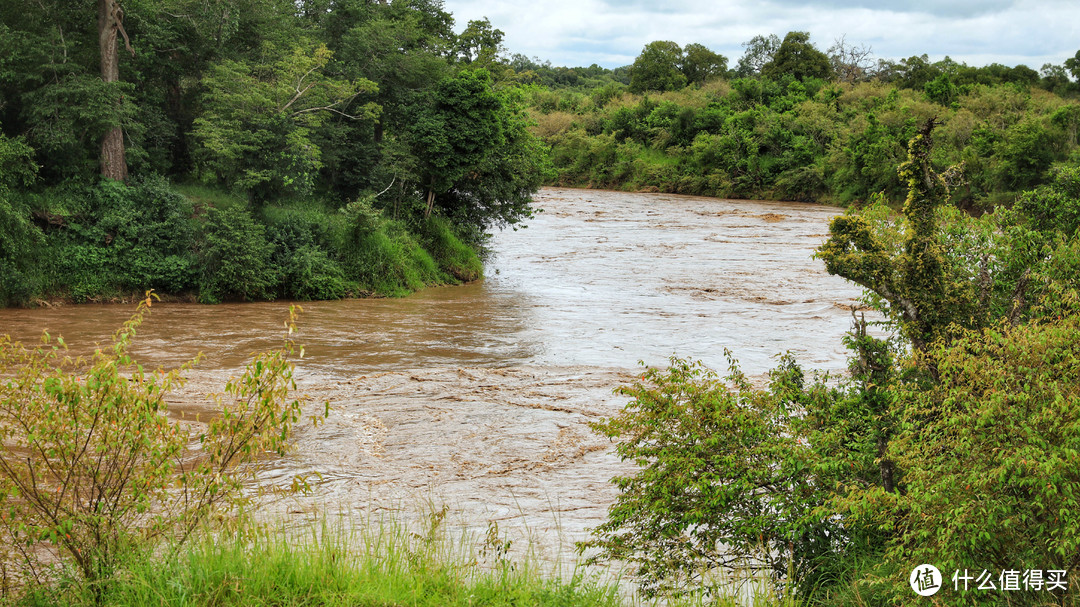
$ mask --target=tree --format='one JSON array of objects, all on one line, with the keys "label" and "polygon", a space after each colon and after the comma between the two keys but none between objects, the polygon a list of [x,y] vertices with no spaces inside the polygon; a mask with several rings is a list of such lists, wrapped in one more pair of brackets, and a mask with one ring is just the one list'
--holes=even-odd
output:
[{"label": "tree", "polygon": [[912,56],[901,60],[897,68],[896,78],[899,87],[920,90],[929,82],[941,74],[941,70],[929,62],[929,56],[924,54],[920,56]]},{"label": "tree", "polygon": [[[102,0],[41,0],[29,5],[8,0],[0,9],[0,92],[0,119],[5,133],[11,136],[23,135],[35,151],[43,180],[85,178],[92,170],[116,178],[126,176],[124,136],[121,126],[130,127],[135,109],[129,98],[135,87],[119,79],[117,38],[123,30],[114,5],[112,14],[103,14]],[[91,16],[99,17],[96,25]]]},{"label": "tree", "polygon": [[845,35],[835,39],[834,44],[827,51],[834,72],[840,81],[850,83],[865,80],[874,64],[872,48],[864,44],[856,45],[847,43]]},{"label": "tree", "polygon": [[984,319],[976,310],[979,304],[976,285],[959,268],[954,275],[946,261],[945,248],[941,240],[939,208],[946,203],[950,175],[937,174],[931,166],[932,132],[936,123],[931,118],[909,144],[908,160],[897,170],[909,189],[903,209],[904,223],[899,230],[893,225],[881,231],[881,224],[856,213],[849,213],[834,219],[830,224],[830,237],[817,254],[826,261],[826,269],[868,289],[885,304],[884,313],[897,322],[904,337],[919,351],[923,351],[935,340]]},{"label": "tree", "polygon": [[1066,91],[1070,82],[1066,69],[1062,66],[1049,63],[1044,63],[1039,72],[1041,79],[1041,86],[1047,90],[1056,93]]},{"label": "tree", "polygon": [[831,79],[834,75],[832,66],[828,57],[809,42],[809,33],[794,31],[787,34],[770,61],[761,67],[762,75],[776,80],[785,75],[790,75],[800,81],[810,78],[816,78],[824,80]]},{"label": "tree", "polygon": [[678,90],[686,86],[687,78],[680,69],[683,62],[683,52],[679,45],[671,41],[652,41],[645,46],[630,68],[630,91],[637,93],[652,91],[661,91]]},{"label": "tree", "polygon": [[[108,84],[118,82],[120,78],[119,73],[118,35],[123,36],[126,48],[134,57],[135,53],[123,24],[123,11],[118,0],[98,0],[98,26],[100,57],[100,69],[103,82]],[[121,181],[126,180],[128,174],[123,131],[121,125],[115,125],[106,132],[102,141],[100,162],[102,175],[107,178]],[[123,103],[122,95],[117,103]]]},{"label": "tree", "polygon": [[502,108],[499,98],[492,89],[491,77],[486,70],[465,70],[443,79],[431,93],[428,102],[416,110],[411,130],[415,154],[420,159],[422,179],[421,185],[426,191],[425,217],[430,216],[435,207],[436,196],[446,192],[469,171],[479,166],[490,152],[504,143],[499,115]]},{"label": "tree", "polygon": [[413,153],[417,161],[418,185],[425,193],[424,217],[429,217],[437,209],[457,223],[469,238],[479,237],[489,226],[513,224],[531,215],[529,204],[532,195],[548,175],[548,165],[543,145],[528,129],[529,122],[521,100],[513,90],[495,90],[487,70],[465,70],[443,79],[414,110],[409,136]]},{"label": "tree", "polygon": [[1002,141],[996,147],[994,157],[1000,163],[996,168],[1001,183],[1011,190],[1016,191],[1034,187],[1041,183],[1054,160],[1053,141],[1052,136],[1042,121],[1027,118],[1010,126],[1006,131]]},{"label": "tree", "polygon": [[498,116],[501,133],[501,144],[489,150],[480,164],[469,171],[440,199],[440,206],[471,239],[493,226],[506,227],[532,216],[531,198],[544,182],[552,177],[547,147],[528,129],[533,123],[525,110],[520,94],[512,90],[497,91],[501,107]]},{"label": "tree", "polygon": [[476,68],[486,68],[490,70],[505,50],[501,43],[505,34],[501,30],[493,28],[489,20],[485,18],[481,20],[473,20],[469,22],[467,27],[457,38],[457,57],[464,63]]},{"label": "tree", "polygon": [[351,200],[367,191],[380,192],[391,182],[398,184],[378,201],[398,206],[414,193],[417,180],[412,169],[417,160],[410,153],[398,153],[405,144],[415,107],[423,104],[426,96],[451,70],[449,54],[457,41],[451,28],[452,20],[439,3],[415,1],[386,4],[338,0],[332,12],[327,15],[324,29],[327,45],[334,52],[332,70],[336,76],[347,80],[368,79],[379,87],[372,100],[382,108],[374,122],[348,120],[339,116],[331,116],[323,131],[329,141],[324,147],[322,181],[341,198]]},{"label": "tree", "polygon": [[1077,51],[1074,56],[1065,60],[1064,65],[1065,69],[1067,69],[1074,79],[1080,81],[1080,51]]},{"label": "tree", "polygon": [[352,121],[371,121],[378,115],[379,107],[373,103],[356,101],[362,95],[375,93],[376,85],[365,79],[350,81],[334,78],[325,72],[333,53],[323,44],[301,41],[291,48],[280,49],[269,43],[264,44],[262,60],[253,65],[246,62],[225,60],[212,66],[203,80],[205,112],[194,123],[193,135],[201,145],[196,155],[205,178],[247,192],[255,201],[262,202],[283,194],[311,192],[321,164],[321,149],[314,143],[313,131],[320,127],[329,115],[340,116]]},{"label": "tree", "polygon": [[683,49],[680,70],[690,84],[702,84],[709,79],[724,75],[727,70],[727,58],[710,50],[702,44],[690,43]]},{"label": "tree", "polygon": [[767,36],[759,35],[741,44],[746,50],[737,63],[736,74],[741,77],[749,77],[759,74],[764,66],[772,61],[775,54],[781,44],[780,38],[773,33]]}]

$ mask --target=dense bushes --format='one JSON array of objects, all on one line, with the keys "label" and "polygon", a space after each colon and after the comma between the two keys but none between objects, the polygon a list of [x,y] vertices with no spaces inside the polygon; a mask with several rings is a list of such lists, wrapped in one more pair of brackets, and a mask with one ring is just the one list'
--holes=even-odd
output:
[{"label": "dense bushes", "polygon": [[207,211],[203,246],[199,252],[201,273],[199,287],[200,298],[208,302],[215,302],[225,299],[240,299],[247,300],[268,298],[272,287],[277,282],[270,261],[272,249],[266,239],[264,226],[256,222],[247,209],[238,206],[224,209],[211,208]]},{"label": "dense bushes", "polygon": [[1080,572],[1080,377],[1080,316],[1075,311],[1067,317],[1012,327],[1008,322],[936,347],[930,354],[941,377],[933,386],[903,385],[896,396],[903,405],[901,422],[892,450],[905,474],[906,495],[895,501],[898,533],[894,557],[897,561],[936,562],[941,570],[972,568],[973,563],[992,570],[1039,568]]},{"label": "dense bushes", "polygon": [[[728,197],[845,202],[867,201],[873,194],[884,192],[891,202],[901,202],[905,189],[895,172],[919,123],[937,116],[943,136],[935,153],[935,161],[944,164],[964,163],[964,188],[954,191],[956,201],[990,209],[1006,195],[1044,183],[1053,164],[1067,161],[1077,153],[1076,103],[1039,89],[1021,89],[1013,84],[969,85],[957,90],[954,101],[944,107],[924,92],[876,82],[853,84],[827,83],[811,77],[801,81],[788,76],[775,79],[742,78],[702,88],[640,96],[625,94],[603,106],[566,103],[533,94],[539,133],[550,146],[559,184],[566,185],[660,191]],[[561,94],[571,100],[581,93],[562,90]]]},{"label": "dense bushes", "polygon": [[13,205],[0,191],[0,304],[5,306],[28,301],[42,290],[41,277],[35,267],[35,260],[39,258],[44,241],[42,234],[29,220],[29,213],[19,205]]},{"label": "dense bushes", "polygon": [[[650,369],[621,392],[633,398],[623,412],[595,427],[618,442],[619,455],[639,465],[638,473],[613,479],[622,493],[589,546],[600,549],[597,555],[634,562],[646,591],[708,590],[741,569],[765,569],[779,585],[821,604],[907,604],[912,598],[907,575],[920,563],[935,564],[945,576],[939,597],[943,604],[1080,605],[1075,579],[1080,573],[1080,519],[1077,514],[1080,454],[1080,247],[1077,236],[1080,190],[1076,167],[1059,169],[1048,185],[1024,193],[1013,208],[973,218],[946,204],[953,172],[937,173],[931,168],[933,121],[927,121],[908,145],[908,160],[899,168],[908,190],[902,215],[880,203],[849,211],[832,222],[829,240],[818,250],[828,269],[867,288],[865,301],[884,316],[891,339],[875,338],[862,317],[846,340],[851,352],[849,377],[808,381],[789,357],[782,358],[766,389],[752,387],[734,366],[726,385],[692,363],[675,359],[668,370]],[[1029,586],[1020,581],[1026,570],[1067,577],[1067,587]],[[997,591],[979,590],[975,581],[953,587],[953,571],[979,578],[986,571]],[[1015,591],[1001,589],[1006,576],[1016,577]]]},{"label": "dense bushes", "polygon": [[[24,305],[41,298],[67,298],[79,302],[132,296],[150,288],[169,294],[187,295],[205,302],[283,298],[298,300],[331,299],[367,294],[400,295],[431,285],[473,280],[482,276],[482,266],[475,250],[458,236],[447,219],[434,217],[411,226],[402,220],[392,220],[366,202],[355,202],[338,211],[315,199],[266,204],[253,213],[245,201],[212,189],[194,188],[185,196],[160,177],[133,180],[131,186],[106,180],[92,187],[53,189],[41,194],[0,195],[0,299],[5,305]],[[358,204],[367,209],[362,213],[355,212]]]},{"label": "dense bushes", "polygon": [[[804,376],[791,359],[784,360],[766,391],[754,389],[733,361],[727,384],[699,364],[672,357],[669,369],[647,369],[638,381],[617,391],[632,398],[620,414],[593,427],[618,442],[617,451],[622,459],[636,462],[641,468],[636,475],[612,479],[621,492],[606,521],[594,531],[596,539],[580,547],[600,549],[599,555],[632,563],[640,587],[649,596],[699,591],[719,597],[733,590],[727,584],[740,573],[765,574],[778,580],[788,574],[806,583],[824,558],[843,548],[840,524],[816,515],[829,496],[824,487],[810,481],[811,460],[800,444],[805,444]],[[810,393],[828,390],[820,383]]]}]

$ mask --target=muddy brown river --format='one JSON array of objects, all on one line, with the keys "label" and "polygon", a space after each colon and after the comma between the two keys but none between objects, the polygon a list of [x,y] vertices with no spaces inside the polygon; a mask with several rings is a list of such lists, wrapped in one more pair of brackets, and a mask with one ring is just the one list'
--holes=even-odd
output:
[{"label": "muddy brown river", "polygon": [[[265,478],[285,487],[297,473],[308,475],[314,491],[306,496],[264,498],[263,510],[299,521],[321,512],[356,517],[387,511],[408,522],[447,504],[451,521],[482,535],[492,520],[522,550],[528,537],[540,557],[565,563],[571,561],[574,543],[602,520],[616,493],[607,480],[631,469],[618,461],[609,442],[592,434],[586,423],[614,413],[626,402],[611,390],[635,377],[637,361],[662,366],[670,355],[698,358],[717,369],[727,368],[723,349],[729,349],[749,374],[763,374],[781,351],[792,351],[805,367],[837,371],[845,366],[841,337],[850,325],[850,309],[860,289],[826,273],[822,262],[811,258],[837,208],[814,205],[547,188],[535,200],[542,211],[523,229],[495,234],[486,280],[464,286],[427,289],[406,298],[304,303],[300,339],[307,351],[296,370],[302,389],[316,401],[330,400],[334,412],[323,425],[299,429],[294,453],[275,463]],[[287,303],[221,305],[156,304],[132,351],[145,364],[176,365],[203,351],[204,359],[175,405],[199,411],[206,392],[218,390],[252,351],[277,345]],[[127,305],[83,305],[31,310],[0,310],[0,332],[30,342],[44,329],[63,336],[76,352],[105,341],[134,308]]]}]

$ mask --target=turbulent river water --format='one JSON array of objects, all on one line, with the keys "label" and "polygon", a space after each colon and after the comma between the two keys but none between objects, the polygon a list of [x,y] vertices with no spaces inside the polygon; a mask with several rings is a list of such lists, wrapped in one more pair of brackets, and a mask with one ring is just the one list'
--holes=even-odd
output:
[{"label": "turbulent river water", "polygon": [[[791,351],[805,367],[836,371],[845,366],[841,337],[851,324],[850,308],[861,291],[842,279],[828,275],[812,254],[825,238],[829,219],[840,211],[826,206],[583,190],[545,189],[535,199],[540,211],[524,230],[498,232],[490,244],[494,254],[483,281],[463,286],[428,289],[404,298],[304,303],[300,339],[307,351],[297,370],[301,387],[315,402],[330,401],[333,411],[325,424],[297,431],[295,453],[273,463],[268,479],[284,486],[297,474],[307,474],[315,490],[308,496],[263,499],[265,511],[299,520],[317,514],[392,512],[408,521],[422,518],[427,510],[450,506],[451,519],[481,534],[493,520],[509,535],[529,536],[542,557],[566,562],[588,529],[601,522],[616,493],[608,479],[633,470],[617,460],[611,444],[591,432],[586,423],[615,413],[625,402],[611,390],[635,377],[638,361],[662,366],[671,354],[701,359],[714,368],[725,369],[727,347],[750,375],[766,372],[779,352]],[[188,386],[173,401],[177,411],[203,411],[206,392],[217,391],[252,351],[279,344],[287,303],[221,305],[156,304],[132,351],[144,364],[174,366],[203,351],[204,357]],[[132,311],[129,305],[83,305],[30,310],[0,310],[0,332],[31,342],[45,329],[63,336],[76,352],[104,342]]]}]

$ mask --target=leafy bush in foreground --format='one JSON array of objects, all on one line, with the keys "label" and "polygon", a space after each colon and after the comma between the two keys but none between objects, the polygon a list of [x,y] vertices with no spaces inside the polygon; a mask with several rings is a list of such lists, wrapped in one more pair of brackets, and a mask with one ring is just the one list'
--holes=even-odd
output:
[{"label": "leafy bush in foreground", "polygon": [[[621,491],[605,523],[595,530],[595,538],[579,547],[601,549],[593,559],[612,558],[633,563],[642,589],[648,596],[713,589],[715,595],[730,591],[725,582],[738,572],[766,573],[778,580],[791,573],[803,578],[821,555],[833,551],[840,536],[834,523],[816,517],[815,508],[822,506],[829,496],[811,479],[800,419],[804,377],[788,357],[773,374],[769,390],[755,389],[732,361],[729,387],[701,364],[672,357],[669,369],[648,368],[634,385],[619,388],[618,392],[633,398],[621,413],[594,426],[596,430],[618,441],[617,451],[622,459],[636,462],[641,469],[633,476],[617,477],[612,481]],[[825,390],[819,383],[811,391]]]},{"label": "leafy bush in foreground", "polygon": [[[229,380],[218,402],[220,412],[199,435],[192,428],[169,419],[167,400],[193,362],[173,371],[147,372],[126,352],[151,304],[149,296],[116,334],[112,347],[98,350],[90,360],[74,360],[64,355],[64,341],[45,334],[39,347],[31,350],[2,336],[0,342],[0,424],[0,565],[5,589],[13,580],[41,585],[50,583],[61,568],[86,585],[94,596],[101,596],[125,553],[161,537],[185,538],[214,508],[236,505],[245,466],[268,452],[284,454],[290,430],[299,418],[300,402],[289,397],[294,388],[291,340],[287,338],[282,348],[256,355],[240,378]],[[287,323],[291,336],[296,315],[294,308]]]}]

